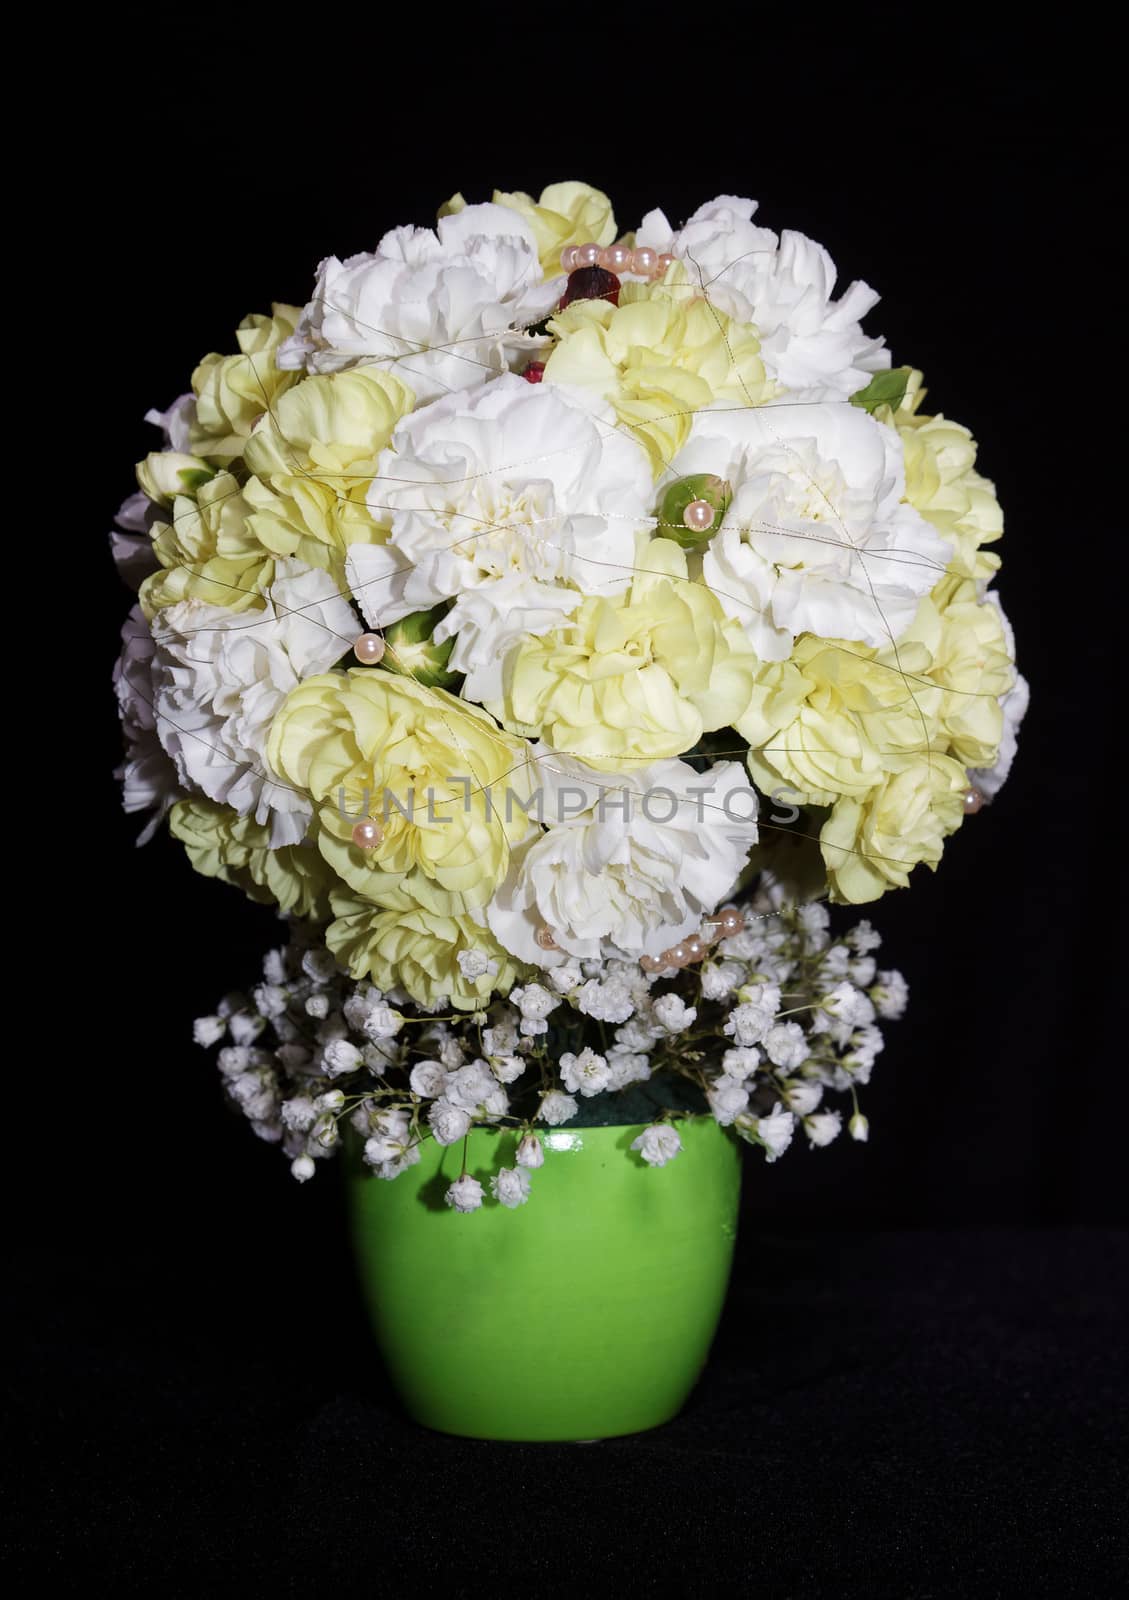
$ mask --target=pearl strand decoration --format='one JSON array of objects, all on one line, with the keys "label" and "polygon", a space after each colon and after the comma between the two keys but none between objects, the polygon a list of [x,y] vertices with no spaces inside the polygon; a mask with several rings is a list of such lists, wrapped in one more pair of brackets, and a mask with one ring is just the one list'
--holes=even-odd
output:
[{"label": "pearl strand decoration", "polygon": [[689,937],[655,957],[644,955],[639,960],[644,972],[655,973],[687,966],[703,959],[712,945],[726,938],[732,937],[745,928],[745,917],[735,906],[726,906],[704,923],[697,934]]},{"label": "pearl strand decoration", "polygon": [[581,245],[569,245],[562,250],[560,261],[562,270],[568,274],[583,268],[599,267],[621,277],[628,272],[646,278],[661,277],[676,257],[668,253],[659,253],[646,246],[631,249],[621,242],[602,247],[592,241]]}]

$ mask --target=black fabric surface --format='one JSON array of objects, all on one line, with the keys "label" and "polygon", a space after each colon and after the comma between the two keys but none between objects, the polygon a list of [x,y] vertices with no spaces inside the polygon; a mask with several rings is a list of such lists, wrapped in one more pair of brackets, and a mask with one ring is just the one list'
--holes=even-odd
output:
[{"label": "black fabric surface", "polygon": [[36,1576],[34,1590],[208,1594],[235,1586],[245,1593],[395,1593],[576,1592],[609,1582],[620,1592],[761,1592],[777,1596],[1115,1595],[1125,1582],[1127,1235],[1095,1229],[743,1235],[726,1315],[710,1366],[682,1416],[653,1433],[585,1446],[495,1445],[431,1435],[403,1419],[385,1388],[335,1236],[289,1265],[255,1254],[263,1217],[236,1218],[226,1251],[204,1237],[162,1257],[119,1257],[110,1272],[87,1252],[25,1265],[19,1289],[29,1335],[14,1374],[10,1410],[20,1466],[16,1550]]}]

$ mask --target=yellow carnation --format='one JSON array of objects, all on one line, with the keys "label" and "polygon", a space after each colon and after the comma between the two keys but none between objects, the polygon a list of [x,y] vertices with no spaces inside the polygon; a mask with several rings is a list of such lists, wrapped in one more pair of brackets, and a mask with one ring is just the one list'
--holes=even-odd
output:
[{"label": "yellow carnation", "polygon": [[943,748],[967,767],[991,767],[995,762],[1003,729],[1003,713],[998,699],[1013,686],[1015,675],[998,607],[978,598],[976,582],[969,578],[950,577],[944,580],[921,605],[906,641],[923,641],[932,657],[927,677],[942,690],[933,712]]},{"label": "yellow carnation", "polygon": [[259,417],[272,409],[280,395],[299,381],[300,373],[278,370],[273,357],[279,345],[293,332],[301,314],[300,307],[274,303],[271,315],[251,314],[241,322],[235,334],[240,353],[226,356],[214,353],[205,356],[192,375],[192,388],[197,398],[190,434],[192,449],[215,465],[226,465],[242,454],[245,442]]},{"label": "yellow carnation", "polygon": [[161,569],[145,579],[138,595],[147,617],[152,618],[159,610],[189,597],[238,611],[263,606],[263,592],[274,578],[274,558],[258,541],[249,522],[249,508],[237,479],[223,471],[200,485],[194,495],[179,494],[173,502],[171,521],[154,525],[153,548]]},{"label": "yellow carnation", "polygon": [[283,394],[245,443],[244,460],[253,476],[244,487],[252,532],[265,549],[279,556],[296,556],[311,565],[331,571],[344,587],[344,555],[351,542],[378,542],[381,532],[364,502],[381,451],[388,445],[395,425],[415,403],[412,393],[396,377],[377,367],[360,367],[325,376],[308,377]]},{"label": "yellow carnation", "polygon": [[946,756],[934,755],[928,758],[906,757],[895,763],[883,782],[864,799],[849,797],[838,800],[822,829],[820,839],[833,899],[855,904],[876,900],[891,886],[907,887],[913,866],[924,863],[935,869],[942,853],[945,838],[959,827],[964,815],[963,793],[968,779],[960,763]]},{"label": "yellow carnation", "polygon": [[990,578],[1000,565],[1000,556],[982,547],[998,540],[1003,533],[1003,517],[993,484],[974,470],[977,445],[969,429],[940,415],[923,415],[917,410],[925,394],[919,372],[913,372],[903,403],[896,413],[882,407],[876,415],[896,427],[903,443],[906,479],[905,499],[933,524],[954,550],[949,569],[953,574],[979,579]]},{"label": "yellow carnation", "polygon": [[931,748],[939,737],[936,716],[941,697],[939,689],[925,676],[933,661],[923,642],[901,641],[896,654],[855,643],[804,635],[798,640],[790,662],[761,666],[747,712],[733,724],[750,745],[748,767],[758,786],[767,795],[786,788],[804,804],[830,805],[843,795],[862,797],[882,781],[891,757]]},{"label": "yellow carnation", "polygon": [[523,192],[493,192],[493,202],[516,211],[526,219],[534,234],[542,268],[547,278],[561,273],[560,256],[566,245],[594,242],[601,245],[611,244],[616,239],[616,223],[611,202],[607,195],[582,182],[572,181],[550,185],[542,191],[538,201]]},{"label": "yellow carnation", "polygon": [[[507,992],[523,971],[485,928],[464,915],[440,915],[415,903],[410,894],[398,889],[387,897],[388,903],[380,909],[346,892],[335,892],[331,898],[335,919],[325,933],[328,946],[356,980],[368,979],[383,990],[401,986],[419,1004],[432,1010],[444,999],[459,1011],[484,1009],[493,991]],[[481,951],[496,963],[496,970],[473,980],[464,976],[456,959],[462,951]]]},{"label": "yellow carnation", "polygon": [[[357,669],[311,677],[292,691],[275,717],[268,748],[270,766],[286,781],[309,793],[318,809],[317,845],[339,876],[360,895],[381,905],[400,889],[431,912],[454,916],[485,904],[508,870],[511,848],[530,831],[529,815],[513,800],[507,808],[507,788],[527,801],[536,780],[525,745],[500,730],[486,712],[449,694],[382,670]],[[363,850],[352,843],[352,827],[363,814],[379,819],[385,835],[378,849]]]},{"label": "yellow carnation", "polygon": [[277,904],[283,912],[314,921],[325,921],[330,914],[329,891],[334,879],[325,862],[310,842],[273,849],[268,847],[269,829],[248,817],[241,817],[230,808],[208,800],[192,798],[175,803],[169,817],[171,834],[183,843],[193,868],[204,875],[217,878],[237,886],[253,900]]},{"label": "yellow carnation", "polygon": [[776,391],[766,376],[755,330],[724,315],[697,293],[682,266],[674,265],[659,283],[624,283],[617,307],[604,300],[578,300],[554,316],[547,327],[558,341],[546,363],[546,377],[556,382],[585,388],[606,399],[646,449],[657,477],[687,440],[694,411],[721,399],[742,407],[764,402]]},{"label": "yellow carnation", "polygon": [[506,725],[521,732],[539,731],[558,751],[573,754],[598,767],[610,768],[679,755],[694,746],[704,733],[732,724],[747,705],[757,663],[740,625],[727,618],[710,590],[688,579],[686,554],[670,540],[640,537],[637,568],[629,592],[614,599],[588,597],[564,626],[541,637],[527,637],[507,659],[502,703],[491,707]]}]

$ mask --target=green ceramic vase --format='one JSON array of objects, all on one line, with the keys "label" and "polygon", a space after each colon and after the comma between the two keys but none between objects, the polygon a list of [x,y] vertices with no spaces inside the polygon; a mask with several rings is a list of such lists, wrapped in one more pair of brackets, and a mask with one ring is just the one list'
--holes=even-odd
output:
[{"label": "green ceramic vase", "polygon": [[[428,1139],[418,1164],[390,1183],[365,1171],[355,1146],[348,1151],[348,1193],[357,1263],[379,1348],[409,1414],[427,1427],[452,1434],[498,1440],[551,1441],[590,1440],[651,1429],[672,1418],[685,1402],[705,1362],[723,1305],[735,1239],[741,1165],[737,1141],[705,1117],[679,1121],[684,1150],[663,1168],[649,1169],[629,1147],[642,1126],[546,1130],[544,1166],[533,1172],[530,1200],[512,1211],[489,1198],[479,1211],[462,1216],[444,1205],[444,1192],[461,1171],[462,1143],[445,1149]],[[514,1163],[515,1135],[479,1128],[470,1134],[467,1169],[489,1190],[489,1175]]]}]

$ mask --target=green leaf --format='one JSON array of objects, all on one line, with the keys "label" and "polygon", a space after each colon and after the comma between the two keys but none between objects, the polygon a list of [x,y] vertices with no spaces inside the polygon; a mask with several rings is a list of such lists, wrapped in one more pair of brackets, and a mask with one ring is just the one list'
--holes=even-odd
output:
[{"label": "green leaf", "polygon": [[850,403],[872,414],[881,406],[885,405],[896,411],[904,398],[911,370],[907,367],[900,367],[877,373],[867,385],[850,397]]}]

